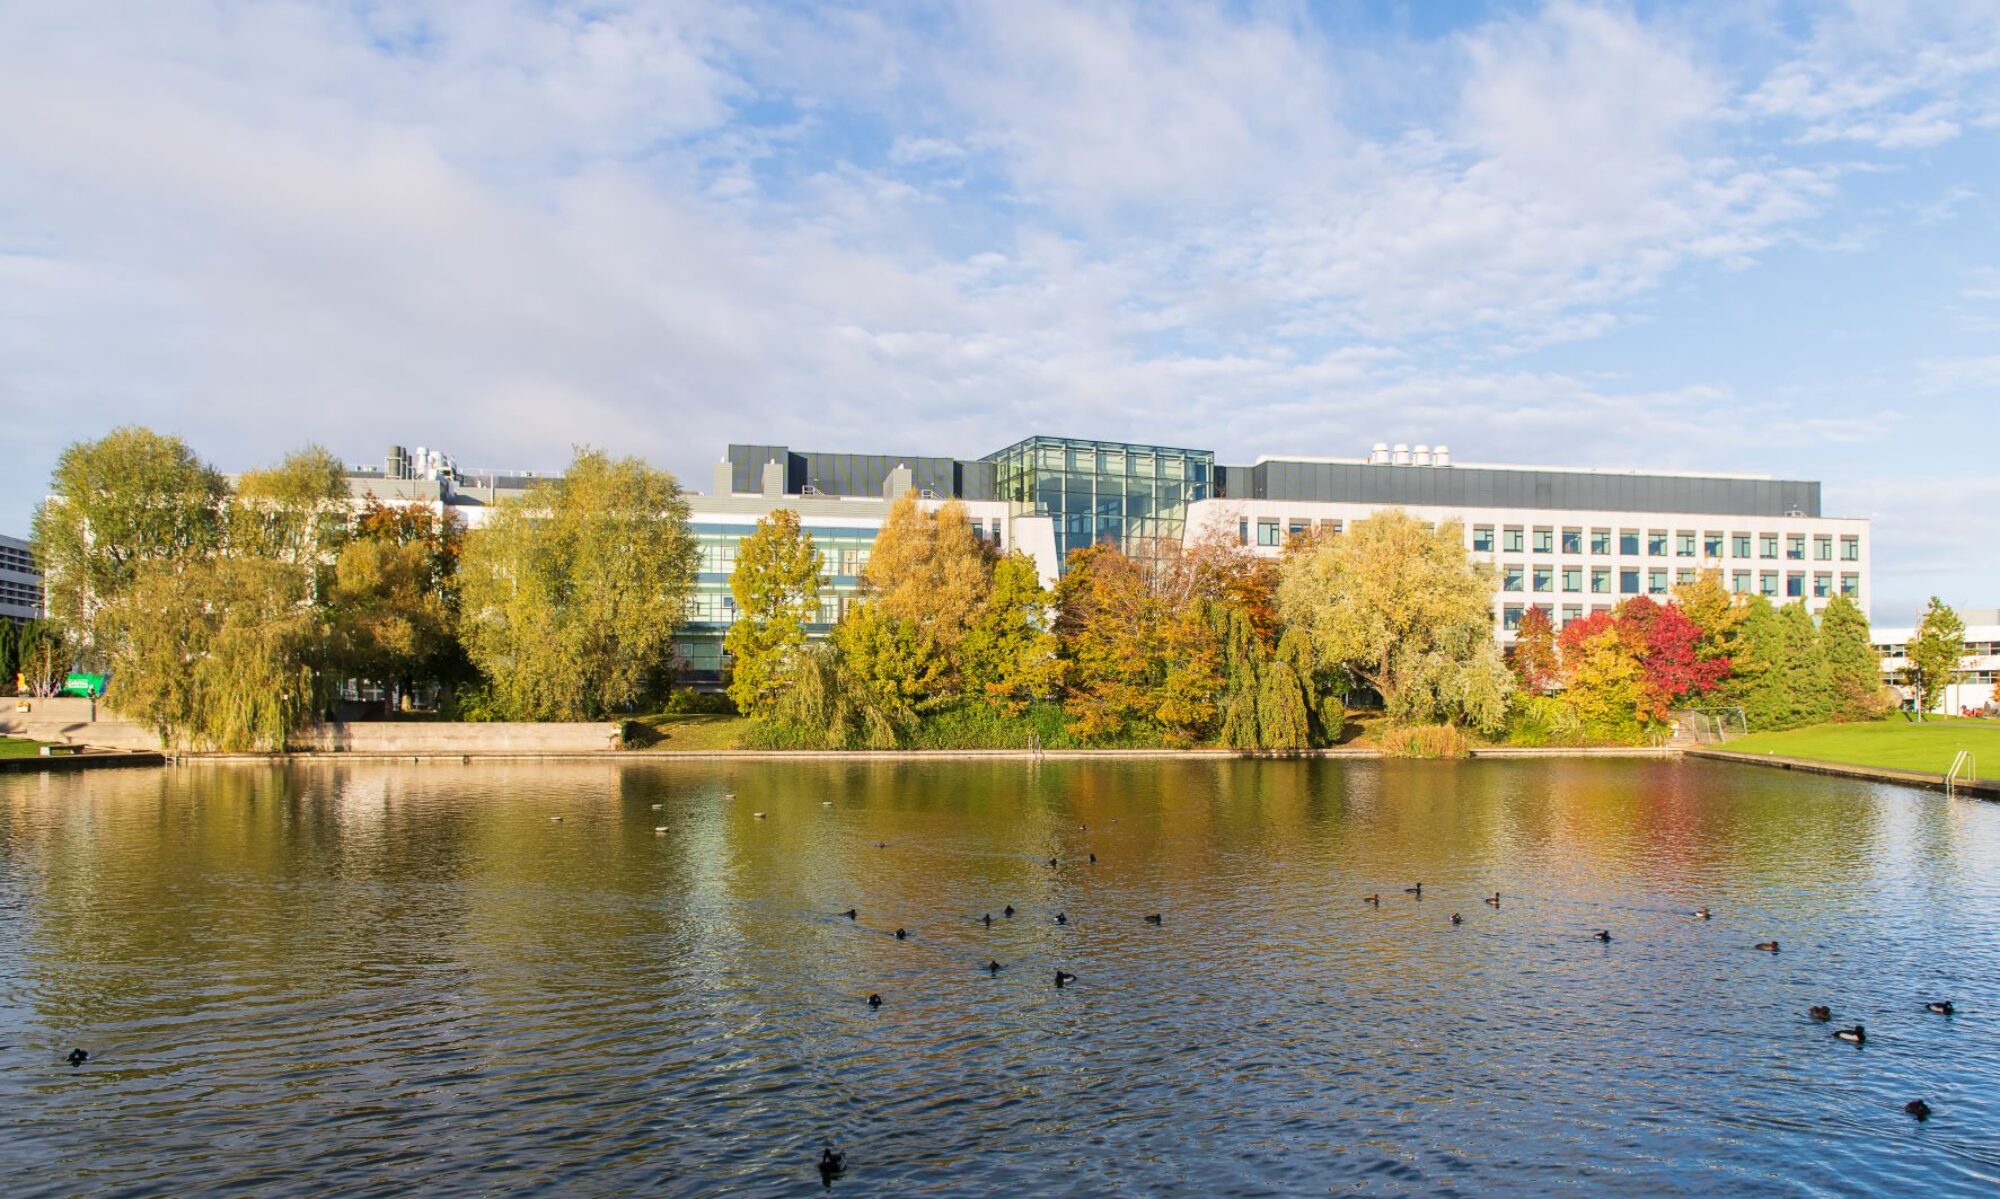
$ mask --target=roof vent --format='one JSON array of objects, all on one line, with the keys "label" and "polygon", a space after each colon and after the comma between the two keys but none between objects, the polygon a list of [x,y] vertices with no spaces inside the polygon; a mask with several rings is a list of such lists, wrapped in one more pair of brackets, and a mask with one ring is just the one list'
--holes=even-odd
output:
[{"label": "roof vent", "polygon": [[1406,466],[1411,464],[1411,454],[1409,445],[1405,443],[1397,443],[1393,449],[1391,459],[1392,465]]},{"label": "roof vent", "polygon": [[1419,444],[1414,447],[1412,462],[1415,466],[1430,466],[1432,461],[1430,446],[1425,444]]},{"label": "roof vent", "polygon": [[1375,443],[1368,457],[1368,463],[1376,465],[1387,465],[1390,460],[1390,450],[1387,443]]},{"label": "roof vent", "polygon": [[1432,458],[1432,464],[1437,467],[1447,467],[1451,466],[1449,446],[1441,444],[1434,447]]}]

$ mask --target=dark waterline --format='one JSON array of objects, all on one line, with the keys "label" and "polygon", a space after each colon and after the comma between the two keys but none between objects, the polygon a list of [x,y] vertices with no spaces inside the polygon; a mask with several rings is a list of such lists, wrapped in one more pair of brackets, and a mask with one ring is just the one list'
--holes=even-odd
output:
[{"label": "dark waterline", "polygon": [[[1888,787],[1695,761],[1458,762],[821,763],[224,768],[0,779],[0,1173],[9,1194],[812,1194],[823,1136],[849,1155],[834,1194],[1051,1195],[1703,1195],[1992,1194],[2000,1180],[2000,807]],[[1816,1002],[1869,1029],[1866,1046],[1841,1044],[1805,1013]],[[1900,1110],[1921,1095],[1937,1113],[1921,1125]],[[1925,1000],[1950,997],[1958,1015],[1928,1015]]]}]

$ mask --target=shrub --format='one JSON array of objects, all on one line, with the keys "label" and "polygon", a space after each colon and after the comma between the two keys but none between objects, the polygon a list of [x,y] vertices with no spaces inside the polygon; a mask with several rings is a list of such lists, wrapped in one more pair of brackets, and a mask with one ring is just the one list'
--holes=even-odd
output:
[{"label": "shrub", "polygon": [[1418,725],[1399,725],[1391,728],[1381,737],[1380,748],[1386,756],[1427,759],[1462,758],[1468,756],[1471,744],[1461,729],[1449,724],[1422,724]]},{"label": "shrub", "polygon": [[1561,697],[1517,693],[1510,707],[1507,738],[1510,744],[1529,747],[1568,746],[1580,744],[1585,740],[1583,724],[1574,707]]},{"label": "shrub", "polygon": [[675,688],[669,692],[660,707],[662,713],[678,715],[738,715],[738,708],[726,693],[697,691],[690,688]]}]

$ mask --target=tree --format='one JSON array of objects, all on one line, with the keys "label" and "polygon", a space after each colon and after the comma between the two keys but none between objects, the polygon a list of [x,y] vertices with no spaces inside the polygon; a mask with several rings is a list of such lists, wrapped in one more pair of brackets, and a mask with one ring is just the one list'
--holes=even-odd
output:
[{"label": "tree", "polygon": [[1880,658],[1871,644],[1868,618],[1848,595],[1836,595],[1821,613],[1819,625],[1821,652],[1829,674],[1835,719],[1850,721],[1874,719],[1884,714]]},{"label": "tree", "polygon": [[265,558],[287,563],[306,571],[318,596],[348,535],[352,497],[343,466],[331,454],[316,444],[290,454],[275,468],[249,471],[238,478],[235,490],[225,508],[227,549],[233,555]]},{"label": "tree", "polygon": [[1749,731],[1771,731],[1791,727],[1791,706],[1786,691],[1788,680],[1784,664],[1783,632],[1776,608],[1763,595],[1748,598],[1732,638],[1731,675],[1720,688],[1720,698],[1727,704],[1741,708]]},{"label": "tree", "polygon": [[969,692],[1008,714],[1018,714],[1033,700],[1053,696],[1062,684],[1058,640],[1048,626],[1051,598],[1041,585],[1035,560],[1016,550],[994,562],[986,593],[959,648],[961,670]]},{"label": "tree", "polygon": [[182,748],[230,751],[283,749],[291,732],[321,703],[317,659],[324,637],[318,612],[309,602],[307,572],[290,563],[252,557],[217,556],[180,564],[161,560],[144,565],[126,591],[105,612],[106,627],[115,631],[111,698],[120,711],[156,730],[168,745]]},{"label": "tree", "polygon": [[472,659],[490,682],[499,710],[517,720],[591,720],[636,702],[650,680],[670,663],[673,628],[682,620],[695,578],[697,547],[688,526],[688,506],[674,477],[631,458],[615,461],[598,451],[580,450],[565,475],[499,504],[486,526],[469,535],[461,572],[462,604],[461,634]]},{"label": "tree", "polygon": [[1467,555],[1460,526],[1452,521],[1434,530],[1401,511],[1389,510],[1355,523],[1344,536],[1319,539],[1281,561],[1278,608],[1286,624],[1306,631],[1317,660],[1343,667],[1381,694],[1390,719],[1400,722],[1444,721],[1498,729],[1503,723],[1512,682],[1492,636],[1492,573]]},{"label": "tree", "polygon": [[1832,713],[1831,679],[1813,619],[1802,600],[1780,608],[1780,670],[1783,680],[1783,728],[1826,722]]},{"label": "tree", "polygon": [[1908,661],[1916,676],[1919,718],[1936,709],[1943,700],[1946,688],[1964,655],[1964,623],[1954,610],[1934,596],[1930,601],[1907,646]]},{"label": "tree", "polygon": [[797,511],[779,508],[760,519],[751,535],[741,541],[731,584],[737,614],[725,637],[724,650],[733,658],[729,694],[743,714],[766,713],[791,680],[807,641],[805,625],[818,619],[823,562],[810,534],[802,530]]},{"label": "tree", "polygon": [[1643,672],[1629,625],[1622,625],[1606,613],[1594,613],[1583,620],[1565,625],[1561,639],[1565,702],[1572,708],[1583,733],[1588,739],[1618,743],[1635,743],[1643,731],[1641,715],[1647,703],[1644,693]]},{"label": "tree", "polygon": [[1555,629],[1546,612],[1541,607],[1530,607],[1524,614],[1516,632],[1516,639],[1511,660],[1516,677],[1522,689],[1531,693],[1543,693],[1556,682],[1559,668],[1555,648]]},{"label": "tree", "polygon": [[1724,589],[1719,569],[1703,570],[1693,581],[1677,586],[1673,593],[1673,602],[1701,632],[1696,656],[1704,660],[1733,658],[1737,633],[1747,614],[1747,605]]},{"label": "tree", "polygon": [[215,546],[219,536],[224,480],[178,439],[138,427],[122,427],[96,441],[72,443],[59,457],[50,483],[51,497],[36,513],[32,530],[33,552],[44,573],[45,600],[49,616],[74,635],[78,649],[94,662],[108,657],[98,616],[130,587],[142,566],[154,562],[182,562],[203,556]]},{"label": "tree", "polygon": [[1708,694],[1729,674],[1731,665],[1728,657],[1702,657],[1703,631],[1675,604],[1660,605],[1641,595],[1622,603],[1615,618],[1632,629],[1628,642],[1635,648],[1642,679],[1642,722],[1655,725],[1664,724],[1672,707],[1687,699]]},{"label": "tree", "polygon": [[406,690],[418,672],[436,659],[451,637],[451,615],[433,581],[431,556],[425,545],[363,537],[350,542],[339,554],[329,594],[330,620],[330,664],[341,677],[370,679],[394,683],[398,690]]},{"label": "tree", "polygon": [[973,531],[963,502],[949,500],[932,512],[925,512],[914,492],[907,492],[894,502],[873,544],[861,577],[867,594],[883,613],[911,622],[953,665],[958,644],[971,626],[988,590],[991,551]]},{"label": "tree", "polygon": [[1064,704],[1071,732],[1082,739],[1096,740],[1142,735],[1150,730],[1159,705],[1158,688],[1163,681],[1160,606],[1149,590],[1142,565],[1113,547],[1100,544],[1072,552],[1056,591],[1056,631],[1062,652],[1067,689]]}]

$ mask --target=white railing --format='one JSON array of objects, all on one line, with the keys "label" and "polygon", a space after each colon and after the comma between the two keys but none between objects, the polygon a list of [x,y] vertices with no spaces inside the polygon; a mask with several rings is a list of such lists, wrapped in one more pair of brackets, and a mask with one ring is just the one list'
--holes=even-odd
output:
[{"label": "white railing", "polygon": [[1977,778],[1976,758],[1970,750],[1959,750],[1956,755],[1945,777],[1945,784],[1948,797],[1955,794],[1957,782],[1961,775],[1969,781]]}]

